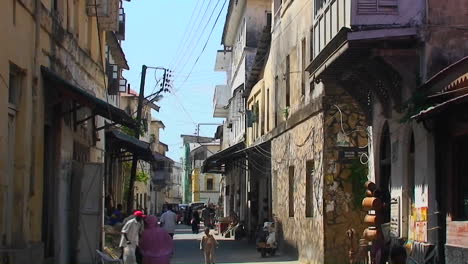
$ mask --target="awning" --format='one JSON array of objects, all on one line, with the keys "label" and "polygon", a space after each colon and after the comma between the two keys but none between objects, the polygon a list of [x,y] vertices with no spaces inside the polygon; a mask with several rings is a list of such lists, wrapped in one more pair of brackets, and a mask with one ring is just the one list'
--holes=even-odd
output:
[{"label": "awning", "polygon": [[234,153],[233,152],[233,156],[238,156],[244,154],[255,155],[259,155],[265,158],[271,159],[271,140],[267,140],[269,141],[263,141],[255,144],[246,148],[240,150]]},{"label": "awning", "polygon": [[427,96],[426,100],[427,104],[431,106],[421,111],[410,118],[420,121],[434,117],[442,113],[452,107],[468,102],[468,56],[467,56],[443,69],[432,77],[418,89],[424,92],[431,91],[431,95]]},{"label": "awning", "polygon": [[209,157],[203,162],[202,171],[204,173],[211,172],[215,173],[223,172],[222,167],[228,159],[231,159],[240,155],[241,157],[244,153],[238,153],[234,156],[233,154],[245,148],[245,146],[244,142],[240,142],[230,147],[216,153]]},{"label": "awning", "polygon": [[412,118],[417,120],[418,121],[422,121],[422,120],[431,118],[441,113],[449,108],[449,107],[457,105],[463,103],[468,102],[468,94],[464,94],[464,95],[459,96],[436,105],[423,110],[416,115],[412,116]]},{"label": "awning", "polygon": [[113,129],[113,130],[106,131],[106,139],[112,146],[120,149],[124,149],[128,152],[132,153],[140,159],[144,160],[148,162],[155,160],[152,152],[150,148],[150,144],[146,142],[139,140],[132,136],[126,134],[118,130]]},{"label": "awning", "polygon": [[105,101],[98,98],[96,96],[64,79],[46,67],[41,66],[41,71],[44,79],[53,84],[56,89],[62,94],[77,101],[80,104],[89,107],[93,112],[93,114],[96,114],[113,121],[116,123],[132,128],[136,127],[136,122],[125,111],[110,104]]}]

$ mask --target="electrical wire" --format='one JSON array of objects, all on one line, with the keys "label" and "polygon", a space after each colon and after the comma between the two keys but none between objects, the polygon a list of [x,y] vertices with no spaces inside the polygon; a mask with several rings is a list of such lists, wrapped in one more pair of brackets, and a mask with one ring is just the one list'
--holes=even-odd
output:
[{"label": "electrical wire", "polygon": [[[198,47],[199,44],[201,40],[206,29],[210,23],[213,16],[221,0],[218,0],[209,17],[206,24],[204,26],[198,38],[193,46],[193,47]],[[190,49],[190,52],[188,57],[190,59],[194,52],[195,52],[196,48],[192,49]],[[187,64],[189,60],[188,58],[183,65],[180,69],[181,70],[183,70]],[[213,29],[212,29],[208,37],[207,43],[211,35]],[[218,17],[215,22],[213,26],[213,28],[216,24],[219,17],[219,14]],[[207,44],[206,42],[202,52],[202,54],[206,47],[206,43]],[[220,14],[224,8],[224,5],[223,6],[220,11]],[[195,63],[196,64],[199,58],[198,57]],[[228,1],[226,0],[225,0],[224,4]]]},{"label": "electrical wire", "polygon": [[193,25],[192,20],[199,4],[200,3],[205,3],[202,1],[196,1],[196,4],[189,19],[188,23],[182,37],[181,41],[180,41],[177,49],[175,55],[169,65],[172,67],[174,62],[174,58],[175,60],[176,58],[184,44],[185,44],[185,40],[190,27],[191,26]]},{"label": "electrical wire", "polygon": [[[192,30],[193,34],[188,35],[190,36],[187,42],[186,48],[183,51],[179,60],[178,62],[177,60],[174,68],[176,69],[180,69],[180,68],[179,64],[185,60],[189,60],[190,57],[187,57],[187,55],[191,54],[196,47],[197,46],[192,45],[195,39],[198,34],[197,32],[200,31],[201,28],[207,13],[210,8],[211,4],[213,0],[210,0],[208,3],[198,24],[195,31]],[[210,21],[206,21],[207,24]]]},{"label": "electrical wire", "polygon": [[[174,59],[171,63],[171,68],[175,68],[175,67],[181,59],[181,57],[186,51],[186,50],[190,45],[190,41],[192,38],[196,28],[201,22],[201,19],[200,22],[198,20],[204,8],[204,3],[207,1],[196,1],[198,2],[202,2],[202,4],[199,9],[198,13],[193,21],[189,21],[187,25],[186,31],[188,34],[181,40],[180,47],[176,53]],[[194,13],[195,11],[197,6],[196,5],[193,11]],[[207,2],[208,5],[211,2]],[[208,6],[207,4],[206,9]]]},{"label": "electrical wire", "polygon": [[[188,75],[185,79],[181,86],[187,81],[199,60],[205,50],[213,32],[216,26],[220,16],[222,13],[227,2],[227,0],[225,0],[223,5],[220,10],[215,21],[213,25],[206,41],[200,53],[196,59]],[[219,3],[220,0],[217,2]]]}]

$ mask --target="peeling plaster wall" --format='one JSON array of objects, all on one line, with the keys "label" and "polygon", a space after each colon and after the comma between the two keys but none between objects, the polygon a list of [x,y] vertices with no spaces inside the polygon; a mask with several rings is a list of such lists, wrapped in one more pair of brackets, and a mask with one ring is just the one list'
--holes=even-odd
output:
[{"label": "peeling plaster wall", "polygon": [[[271,145],[272,158],[273,196],[273,214],[277,218],[279,231],[279,238],[281,242],[284,238],[284,243],[280,242],[281,248],[287,251],[292,251],[296,250],[302,263],[324,263],[324,222],[322,197],[323,181],[323,143],[324,143],[322,122],[323,118],[323,113],[318,113],[296,127],[273,139]],[[305,199],[306,163],[307,160],[313,160],[315,164],[315,174],[313,178],[313,217],[306,217]],[[288,174],[289,166],[294,166],[294,199],[295,217],[289,217],[288,191],[289,185]]]},{"label": "peeling plaster wall", "polygon": [[468,32],[466,29],[466,18],[468,15],[468,2],[464,0],[441,1],[437,0],[427,0],[427,29],[422,31],[422,40],[426,41],[424,50],[425,58],[423,73],[423,80],[426,80],[444,68],[465,56],[468,56],[468,43],[466,40],[468,37]]}]

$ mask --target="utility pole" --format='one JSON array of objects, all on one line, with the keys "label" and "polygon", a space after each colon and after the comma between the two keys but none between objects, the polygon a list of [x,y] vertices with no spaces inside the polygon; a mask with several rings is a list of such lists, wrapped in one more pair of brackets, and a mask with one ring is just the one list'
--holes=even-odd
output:
[{"label": "utility pole", "polygon": [[[142,118],[140,117],[142,116],[143,104],[145,99],[149,100],[149,97],[154,95],[155,97],[159,96],[161,92],[168,92],[171,85],[169,78],[173,76],[166,71],[173,72],[165,68],[157,67],[149,67],[145,65],[142,65],[142,69],[140,85],[140,89],[138,98],[137,113],[136,119],[137,125],[135,129],[135,136],[138,140],[140,138]],[[148,68],[158,70],[164,70],[163,81],[161,85],[161,89],[154,94],[151,95],[145,98],[144,93],[146,72]],[[132,213],[133,207],[134,193],[134,189],[136,178],[136,174],[138,162],[138,158],[136,154],[133,154],[130,179],[129,182],[129,188],[126,199],[127,205],[127,209],[128,213]]]},{"label": "utility pole", "polygon": [[[143,104],[144,94],[145,81],[147,66],[143,64],[142,69],[140,87],[137,109],[137,115],[136,119],[137,125],[135,131],[135,137],[139,140],[141,128],[141,120]],[[127,209],[128,213],[132,213],[133,207],[134,189],[136,178],[136,174],[138,159],[137,155],[134,153],[133,155],[129,185],[127,196]]]}]

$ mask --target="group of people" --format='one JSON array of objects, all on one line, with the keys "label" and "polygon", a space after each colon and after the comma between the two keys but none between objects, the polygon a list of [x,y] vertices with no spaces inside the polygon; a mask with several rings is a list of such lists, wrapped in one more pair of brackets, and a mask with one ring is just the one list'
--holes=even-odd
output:
[{"label": "group of people", "polygon": [[124,224],[121,231],[121,238],[119,247],[123,249],[122,256],[124,264],[169,264],[174,251],[173,237],[175,232],[176,224],[176,215],[169,207],[168,210],[163,214],[159,220],[156,216],[150,215],[146,216],[142,211],[135,211],[133,215],[123,220]]},{"label": "group of people", "polygon": [[[120,232],[121,236],[119,246],[122,250],[122,258],[124,264],[169,264],[174,252],[174,244],[173,239],[177,223],[177,215],[172,211],[172,206],[168,206],[167,211],[163,213],[159,219],[155,216],[151,215],[145,215],[143,211],[138,210],[126,218],[124,216],[121,205],[117,205],[110,218],[107,223],[114,225],[124,224]],[[215,249],[219,244],[210,232],[211,214],[205,214],[204,222],[207,223],[204,234],[200,242],[200,249],[204,254],[206,264],[213,264],[215,256]],[[196,233],[198,233],[199,225],[201,219],[197,211],[193,211],[193,222],[199,222],[196,226]],[[202,209],[202,216],[204,211]]]}]

